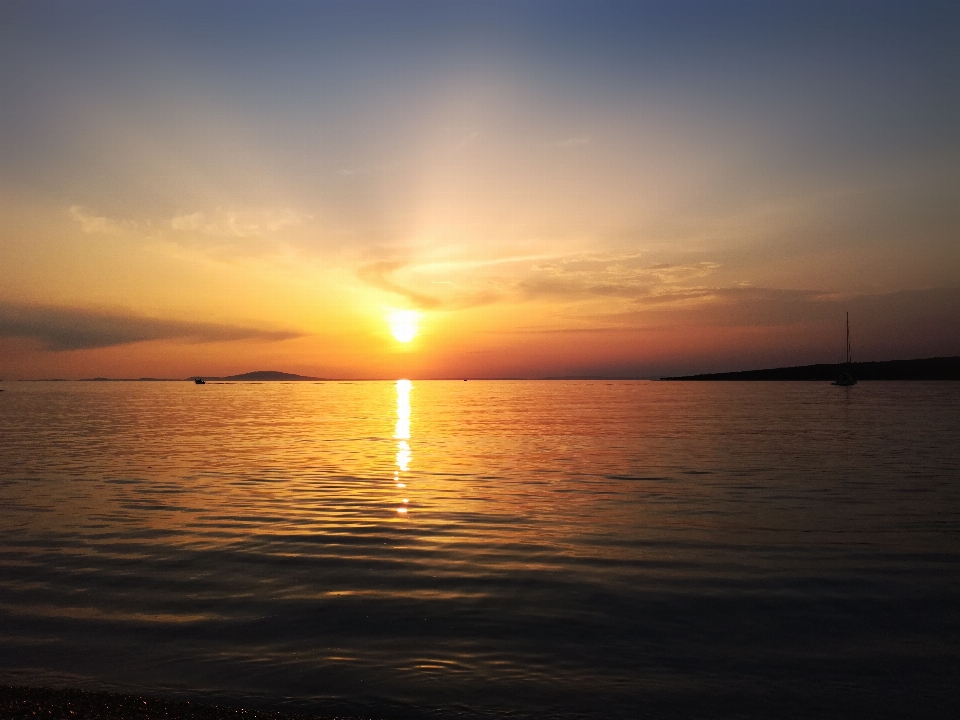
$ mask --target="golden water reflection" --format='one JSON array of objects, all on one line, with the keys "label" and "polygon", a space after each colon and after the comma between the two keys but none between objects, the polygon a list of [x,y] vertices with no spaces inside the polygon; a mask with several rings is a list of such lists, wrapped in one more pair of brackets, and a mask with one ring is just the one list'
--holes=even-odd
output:
[{"label": "golden water reflection", "polygon": [[[403,491],[406,487],[406,475],[409,471],[409,466],[412,459],[412,452],[408,441],[410,437],[410,393],[413,387],[411,381],[402,378],[396,382],[397,398],[397,418],[394,437],[398,442],[395,463],[397,467],[394,471],[394,479],[397,488]],[[409,499],[402,496],[401,501],[402,505],[396,509],[398,513],[403,514],[408,512]]]}]

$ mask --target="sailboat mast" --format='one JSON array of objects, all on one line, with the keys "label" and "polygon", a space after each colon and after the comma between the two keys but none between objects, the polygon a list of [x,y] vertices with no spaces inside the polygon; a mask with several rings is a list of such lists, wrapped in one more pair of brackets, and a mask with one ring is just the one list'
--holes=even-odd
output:
[{"label": "sailboat mast", "polygon": [[851,362],[851,349],[850,345],[849,322],[849,313],[847,310],[846,317],[846,362],[848,366]]}]

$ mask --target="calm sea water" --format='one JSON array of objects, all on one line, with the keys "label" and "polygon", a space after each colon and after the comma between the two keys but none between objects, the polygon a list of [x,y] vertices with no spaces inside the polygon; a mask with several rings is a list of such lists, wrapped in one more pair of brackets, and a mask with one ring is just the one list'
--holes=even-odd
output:
[{"label": "calm sea water", "polygon": [[849,389],[812,383],[470,382],[263,384],[113,383],[5,383],[0,398],[0,683],[85,687],[399,718],[614,718],[694,716],[812,717],[951,716],[960,704],[960,383],[864,383]]}]

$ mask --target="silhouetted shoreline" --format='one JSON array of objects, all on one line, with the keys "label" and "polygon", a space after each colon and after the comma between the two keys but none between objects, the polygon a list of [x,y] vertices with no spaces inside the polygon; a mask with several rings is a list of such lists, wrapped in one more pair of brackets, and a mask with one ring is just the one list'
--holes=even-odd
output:
[{"label": "silhouetted shoreline", "polygon": [[675,377],[662,377],[660,380],[735,381],[833,381],[842,372],[850,373],[857,380],[960,380],[960,357],[940,357],[923,359],[870,362],[853,362],[848,367],[845,363],[811,365],[791,367],[692,375]]},{"label": "silhouetted shoreline", "polygon": [[219,377],[209,376],[192,376],[186,379],[191,380],[202,379],[206,381],[212,380],[217,381],[323,381],[329,379],[310,376],[306,376],[278,371],[265,371],[261,370],[235,375]]}]

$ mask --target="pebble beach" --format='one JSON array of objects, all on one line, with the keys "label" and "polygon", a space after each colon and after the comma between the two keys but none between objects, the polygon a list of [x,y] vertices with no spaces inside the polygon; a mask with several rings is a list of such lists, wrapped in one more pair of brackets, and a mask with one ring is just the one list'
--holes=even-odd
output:
[{"label": "pebble beach", "polygon": [[0,686],[0,715],[6,720],[22,720],[43,718],[53,720],[348,720],[362,720],[340,716],[314,715],[162,699],[137,695],[87,691],[76,689],[54,689],[17,686]]}]

